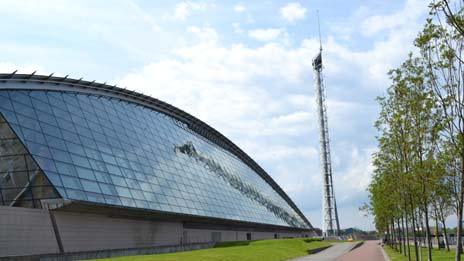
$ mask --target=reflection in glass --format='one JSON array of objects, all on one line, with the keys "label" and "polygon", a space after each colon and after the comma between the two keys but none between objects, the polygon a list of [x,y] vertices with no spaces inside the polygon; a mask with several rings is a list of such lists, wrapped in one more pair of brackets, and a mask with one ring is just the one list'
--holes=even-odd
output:
[{"label": "reflection in glass", "polygon": [[[21,190],[31,184],[31,176],[42,174],[38,167],[44,171],[48,178],[65,199],[84,200],[92,202],[218,218],[275,225],[308,228],[308,224],[297,213],[266,181],[236,156],[193,131],[183,123],[155,110],[114,98],[68,92],[42,91],[0,91],[0,96],[6,103],[0,103],[0,110],[11,127],[4,127],[5,120],[0,121],[0,152],[0,185],[2,201],[11,204],[20,193],[23,199],[35,198],[34,193],[42,197],[52,196],[49,191]],[[200,151],[210,164],[206,164],[187,153],[173,150],[175,145],[191,143],[191,150]],[[9,173],[22,171],[29,175],[13,177]],[[20,154],[25,143],[34,160],[28,154]],[[15,181],[15,185],[9,192],[6,188]],[[8,141],[15,132],[14,141]],[[45,189],[49,184],[43,179]],[[22,158],[10,153],[19,153]]]},{"label": "reflection in glass", "polygon": [[[0,112],[0,205],[42,208],[42,200],[59,198],[59,196],[53,187],[31,157],[4,118]],[[36,151],[40,155],[44,155],[48,156],[51,155],[46,146],[36,143],[30,142],[30,147]]]}]

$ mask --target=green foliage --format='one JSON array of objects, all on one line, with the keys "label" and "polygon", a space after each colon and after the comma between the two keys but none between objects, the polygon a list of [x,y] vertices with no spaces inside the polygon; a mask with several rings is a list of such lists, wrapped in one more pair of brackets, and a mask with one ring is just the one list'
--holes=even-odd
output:
[{"label": "green foliage", "polygon": [[233,261],[237,260],[250,261],[259,261],[263,260],[270,261],[285,260],[301,256],[308,255],[308,252],[315,249],[330,246],[328,242],[308,240],[311,242],[304,242],[309,239],[275,239],[273,240],[243,241],[239,242],[221,243],[218,247],[207,249],[174,253],[153,255],[120,257],[100,260],[114,260],[123,261],[127,260],[144,261],[155,261],[159,260],[168,261],[193,261],[197,260],[208,261],[216,260]]},{"label": "green foliage", "polygon": [[[410,54],[401,66],[388,72],[392,83],[385,96],[377,98],[381,110],[375,125],[378,131],[378,150],[373,156],[374,173],[369,189],[369,202],[362,206],[362,211],[373,215],[378,232],[387,236],[392,246],[399,250],[402,246],[398,234],[406,237],[404,229],[398,229],[401,223],[407,222],[407,231],[414,237],[431,234],[430,223],[432,219],[445,225],[446,218],[453,213],[457,214],[458,223],[462,218],[464,182],[464,82],[463,67],[464,38],[463,7],[452,11],[448,0],[436,0],[430,5],[431,11],[422,31],[418,35],[414,43],[419,50],[417,54]],[[418,259],[419,251],[416,243],[414,249],[414,259]],[[427,248],[428,259],[432,261],[432,250]],[[460,226],[456,234],[462,234]],[[461,256],[457,252],[456,261]]]}]

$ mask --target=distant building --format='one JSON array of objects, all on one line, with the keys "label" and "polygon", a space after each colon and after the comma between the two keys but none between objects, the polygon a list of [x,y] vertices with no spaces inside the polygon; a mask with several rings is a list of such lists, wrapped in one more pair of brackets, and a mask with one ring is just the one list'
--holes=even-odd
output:
[{"label": "distant building", "polygon": [[289,237],[303,237],[316,235],[311,224],[282,189],[258,164],[232,142],[210,126],[174,106],[142,94],[108,85],[86,81],[51,76],[0,74],[0,239],[0,256],[28,255],[173,245],[186,245],[194,243]]}]

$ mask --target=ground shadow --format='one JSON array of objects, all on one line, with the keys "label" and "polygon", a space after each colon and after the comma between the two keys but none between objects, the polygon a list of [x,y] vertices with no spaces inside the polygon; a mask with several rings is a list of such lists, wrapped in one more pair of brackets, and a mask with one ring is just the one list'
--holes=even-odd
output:
[{"label": "ground shadow", "polygon": [[215,248],[235,247],[238,246],[245,246],[249,245],[251,241],[238,241],[236,242],[222,242],[216,243]]},{"label": "ground shadow", "polygon": [[327,249],[328,248],[332,246],[330,245],[328,246],[326,246],[314,249],[307,250],[307,252],[309,255],[318,253],[322,251]]}]

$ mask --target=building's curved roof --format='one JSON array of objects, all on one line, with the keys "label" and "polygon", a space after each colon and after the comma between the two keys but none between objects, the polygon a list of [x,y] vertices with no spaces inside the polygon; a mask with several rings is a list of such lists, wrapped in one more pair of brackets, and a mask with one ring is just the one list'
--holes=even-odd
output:
[{"label": "building's curved roof", "polygon": [[[307,224],[311,228],[311,224],[290,198],[274,180],[248,155],[226,137],[209,125],[184,111],[158,99],[133,91],[127,89],[109,85],[105,83],[97,83],[94,81],[87,81],[80,79],[74,79],[67,77],[57,77],[52,75],[18,74],[14,73],[8,74],[0,74],[0,89],[25,90],[38,90],[67,91],[84,93],[96,95],[106,96],[123,100],[150,108],[174,118],[186,124],[193,131],[233,154],[264,179],[293,209]],[[8,83],[6,86],[1,83]]]}]

